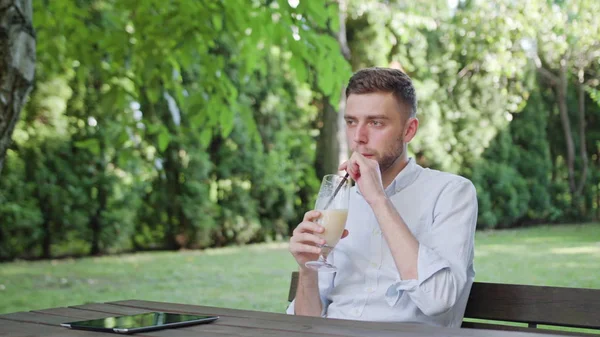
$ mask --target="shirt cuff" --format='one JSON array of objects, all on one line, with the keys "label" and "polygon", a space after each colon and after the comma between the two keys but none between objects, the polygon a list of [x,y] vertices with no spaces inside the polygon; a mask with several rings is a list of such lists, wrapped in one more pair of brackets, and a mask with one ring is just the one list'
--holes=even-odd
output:
[{"label": "shirt cuff", "polygon": [[[286,310],[286,314],[291,315],[295,315],[295,300],[293,300],[289,305],[287,309]],[[323,302],[322,300],[322,306],[323,308],[321,313],[321,317],[326,318],[327,316],[327,308]]]},{"label": "shirt cuff", "polygon": [[385,298],[390,307],[392,307],[396,305],[405,292],[414,292],[420,289],[426,292],[430,291],[426,287],[422,287],[423,283],[440,271],[450,267],[450,264],[431,249],[421,244],[419,246],[417,265],[418,275],[418,279],[401,280],[400,278],[387,289]]},{"label": "shirt cuff", "polygon": [[290,315],[294,315],[295,313],[295,300],[293,300],[288,306],[286,310],[286,314]]}]

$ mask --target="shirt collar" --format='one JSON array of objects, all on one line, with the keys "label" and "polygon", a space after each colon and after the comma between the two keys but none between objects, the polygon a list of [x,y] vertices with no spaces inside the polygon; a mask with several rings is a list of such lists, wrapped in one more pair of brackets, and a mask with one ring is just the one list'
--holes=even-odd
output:
[{"label": "shirt collar", "polygon": [[389,186],[386,188],[385,193],[389,197],[399,192],[413,183],[422,171],[422,167],[416,164],[415,160],[411,157],[408,161],[407,165],[401,170]]}]

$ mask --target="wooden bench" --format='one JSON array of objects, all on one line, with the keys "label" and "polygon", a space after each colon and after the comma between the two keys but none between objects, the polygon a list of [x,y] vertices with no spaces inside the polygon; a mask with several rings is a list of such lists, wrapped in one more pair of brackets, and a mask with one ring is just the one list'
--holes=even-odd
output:
[{"label": "wooden bench", "polygon": [[[472,287],[467,304],[462,327],[467,328],[537,332],[536,331],[553,334],[584,336],[593,336],[600,333],[600,289],[590,289],[538,286],[475,282]],[[571,332],[551,330],[537,327],[541,325],[590,329],[589,332]],[[298,272],[293,272],[288,297],[290,302],[294,299],[298,283]],[[509,322],[526,323],[527,326],[514,326],[498,324],[502,322]],[[471,320],[492,320],[501,322],[480,322]]]}]

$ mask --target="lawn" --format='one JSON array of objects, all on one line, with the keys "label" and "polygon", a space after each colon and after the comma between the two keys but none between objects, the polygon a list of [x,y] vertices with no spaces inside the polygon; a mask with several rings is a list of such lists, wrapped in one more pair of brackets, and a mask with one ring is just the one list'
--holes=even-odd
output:
[{"label": "lawn", "polygon": [[[4,313],[80,304],[88,302],[102,302],[127,299],[140,299],[278,312],[285,311],[290,274],[297,266],[287,250],[287,243],[266,244],[199,251],[156,252],[104,257],[28,262],[23,261],[0,264],[0,313]],[[476,238],[476,280],[481,281],[574,287],[600,288],[600,224],[593,224],[566,226],[546,226],[515,230],[478,232]]]}]

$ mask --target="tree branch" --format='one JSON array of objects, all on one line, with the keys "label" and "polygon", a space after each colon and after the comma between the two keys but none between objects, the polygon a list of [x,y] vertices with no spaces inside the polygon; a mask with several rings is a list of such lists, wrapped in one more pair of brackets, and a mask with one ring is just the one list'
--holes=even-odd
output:
[{"label": "tree branch", "polygon": [[586,133],[585,106],[585,90],[583,84],[579,84],[577,87],[578,93],[578,99],[579,103],[578,110],[579,125],[580,147],[580,152],[582,159],[582,171],[579,183],[576,191],[576,195],[581,195],[587,179],[588,167],[588,162],[586,140],[585,131]]},{"label": "tree branch", "polygon": [[347,38],[346,29],[347,7],[347,0],[339,0],[339,25],[338,40],[342,54],[347,61],[350,61],[351,57],[351,51],[348,45]]},{"label": "tree branch", "polygon": [[542,66],[538,66],[537,69],[538,73],[547,80],[549,81],[552,86],[557,86],[559,82],[559,80],[558,76],[557,76],[550,71],[546,69]]}]

